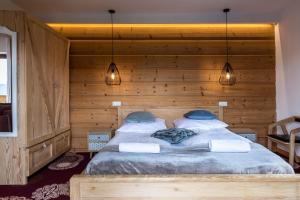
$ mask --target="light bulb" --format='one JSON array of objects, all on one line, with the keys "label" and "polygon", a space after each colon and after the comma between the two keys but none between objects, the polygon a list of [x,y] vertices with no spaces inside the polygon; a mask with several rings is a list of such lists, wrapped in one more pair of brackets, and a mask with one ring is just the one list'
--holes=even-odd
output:
[{"label": "light bulb", "polygon": [[228,71],[226,74],[226,78],[228,81],[231,77],[230,73]]},{"label": "light bulb", "polygon": [[115,80],[115,75],[114,71],[111,75],[111,79],[114,80]]}]

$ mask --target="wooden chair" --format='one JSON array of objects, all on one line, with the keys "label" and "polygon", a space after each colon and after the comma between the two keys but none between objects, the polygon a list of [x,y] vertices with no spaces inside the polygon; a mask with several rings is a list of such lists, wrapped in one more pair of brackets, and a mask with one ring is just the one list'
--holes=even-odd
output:
[{"label": "wooden chair", "polygon": [[[295,157],[295,144],[298,143],[300,144],[300,136],[297,136],[297,133],[300,133],[300,128],[292,129],[289,134],[289,132],[286,126],[288,124],[294,122],[300,122],[300,116],[295,116],[277,122],[270,125],[268,131],[268,137],[267,135],[268,141],[268,147],[271,151],[274,143],[283,145],[288,147],[289,149],[289,162],[291,166],[294,166],[294,162],[297,157],[296,155]],[[280,127],[283,133],[284,134],[278,135],[277,130],[274,135],[274,130],[278,127]]]}]

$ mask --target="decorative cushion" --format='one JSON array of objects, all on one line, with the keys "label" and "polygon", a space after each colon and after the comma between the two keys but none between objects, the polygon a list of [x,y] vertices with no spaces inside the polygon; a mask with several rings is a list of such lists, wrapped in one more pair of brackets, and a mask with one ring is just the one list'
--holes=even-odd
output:
[{"label": "decorative cushion", "polygon": [[138,111],[139,112],[134,112],[129,114],[125,119],[124,121],[127,123],[146,123],[155,122],[156,118],[155,117],[152,113],[148,112]]},{"label": "decorative cushion", "polygon": [[197,120],[208,120],[217,119],[216,115],[215,115],[210,112],[206,110],[195,110],[191,111],[185,114],[184,115],[185,118]]},{"label": "decorative cushion", "polygon": [[184,140],[185,140],[195,135],[196,135],[196,133],[190,130],[186,129],[170,128],[171,129],[166,129],[157,131],[150,136],[163,140],[164,140],[172,144],[178,144]]}]

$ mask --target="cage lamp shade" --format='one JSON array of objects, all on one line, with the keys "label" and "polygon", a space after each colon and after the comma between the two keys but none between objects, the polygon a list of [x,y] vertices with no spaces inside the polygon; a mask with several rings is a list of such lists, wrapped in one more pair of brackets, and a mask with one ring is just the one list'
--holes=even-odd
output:
[{"label": "cage lamp shade", "polygon": [[111,62],[107,71],[105,80],[107,85],[120,85],[121,83],[121,79],[119,71],[115,63],[113,62]]},{"label": "cage lamp shade", "polygon": [[219,83],[222,85],[226,85],[231,86],[235,84],[236,82],[236,78],[232,67],[230,63],[229,62],[229,53],[228,36],[228,14],[230,11],[230,9],[229,8],[225,8],[223,11],[226,15],[226,62],[223,68],[219,79]]},{"label": "cage lamp shade", "polygon": [[106,73],[105,81],[107,85],[120,85],[121,83],[121,79],[119,71],[114,61],[114,35],[113,18],[113,14],[115,14],[115,10],[110,9],[108,11],[111,17],[111,62]]},{"label": "cage lamp shade", "polygon": [[231,68],[231,64],[228,62],[226,62],[223,69],[222,70],[221,75],[219,79],[219,83],[222,85],[228,85],[230,86],[235,84],[236,83],[236,79],[232,66]]}]

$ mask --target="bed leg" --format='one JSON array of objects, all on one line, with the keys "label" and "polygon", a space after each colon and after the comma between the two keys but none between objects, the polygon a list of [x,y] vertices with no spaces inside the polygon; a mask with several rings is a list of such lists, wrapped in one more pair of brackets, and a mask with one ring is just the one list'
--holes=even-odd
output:
[{"label": "bed leg", "polygon": [[80,198],[80,180],[78,178],[74,177],[73,176],[70,180],[70,199],[73,200],[80,200],[81,196]]}]

